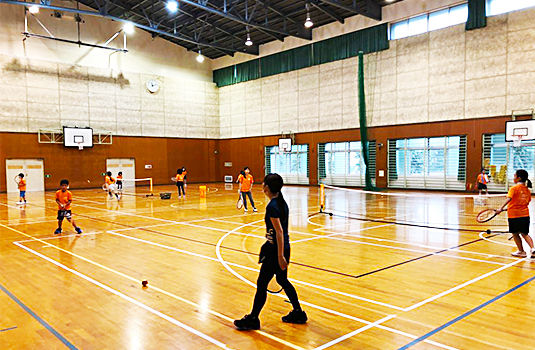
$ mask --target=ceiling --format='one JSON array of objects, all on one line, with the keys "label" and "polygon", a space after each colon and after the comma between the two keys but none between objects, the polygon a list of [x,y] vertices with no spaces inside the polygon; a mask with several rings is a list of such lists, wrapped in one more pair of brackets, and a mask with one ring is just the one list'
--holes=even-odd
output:
[{"label": "ceiling", "polygon": [[[346,18],[357,15],[361,15],[378,20],[381,19],[381,7],[403,0],[247,0],[178,0],[178,11],[172,14],[166,7],[168,0],[79,0],[83,4],[108,15],[131,21],[150,28],[154,37],[158,36],[193,51],[201,50],[203,55],[212,59],[240,52],[258,54],[258,46],[276,40],[283,41],[288,35],[311,40],[311,30],[304,27],[304,23],[307,17],[307,7],[315,28],[337,21],[343,23]],[[248,31],[254,44],[250,46],[245,45]]]}]

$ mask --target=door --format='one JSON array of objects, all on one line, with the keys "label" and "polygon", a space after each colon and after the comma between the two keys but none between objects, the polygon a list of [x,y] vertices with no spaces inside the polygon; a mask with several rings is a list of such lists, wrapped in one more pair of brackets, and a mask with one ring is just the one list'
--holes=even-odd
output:
[{"label": "door", "polygon": [[25,178],[27,181],[27,192],[45,191],[44,180],[44,163],[42,159],[6,159],[6,170],[7,192],[18,192],[18,186],[14,178],[20,173],[25,174]]},{"label": "door", "polygon": [[[106,167],[107,171],[111,171],[113,176],[116,177],[119,171],[122,171],[124,179],[128,179],[132,180],[136,178],[135,175],[135,158],[115,158],[113,159],[106,159]],[[135,181],[123,181],[123,187],[135,187]]]}]

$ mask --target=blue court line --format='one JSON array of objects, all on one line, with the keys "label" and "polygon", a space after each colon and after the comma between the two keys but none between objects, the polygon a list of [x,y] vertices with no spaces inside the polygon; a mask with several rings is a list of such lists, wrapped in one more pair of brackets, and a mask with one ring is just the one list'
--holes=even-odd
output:
[{"label": "blue court line", "polygon": [[71,350],[78,350],[77,348],[58,332],[54,329],[40,317],[36,314],[13,294],[0,284],[0,289],[6,294],[22,308],[42,325],[49,331],[59,340]]},{"label": "blue court line", "polygon": [[12,326],[14,327],[10,327],[5,329],[1,329],[0,332],[3,332],[15,329],[18,327],[16,326]]},{"label": "blue court line", "polygon": [[514,287],[504,292],[492,299],[474,308],[452,320],[441,326],[420,337],[416,339],[410,343],[398,349],[399,350],[404,350],[409,348],[425,340],[435,334],[478,311],[483,308],[507,295],[513,292],[527,284],[535,280],[535,275],[529,279]]}]

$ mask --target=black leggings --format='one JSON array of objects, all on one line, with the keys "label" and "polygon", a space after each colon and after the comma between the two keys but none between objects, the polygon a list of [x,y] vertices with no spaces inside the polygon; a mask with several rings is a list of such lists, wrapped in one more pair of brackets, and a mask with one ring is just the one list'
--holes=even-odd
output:
[{"label": "black leggings", "polygon": [[186,195],[186,194],[184,186],[184,183],[182,182],[177,182],[176,185],[178,188],[178,193],[179,197],[181,194],[181,190],[184,196]]},{"label": "black leggings", "polygon": [[[270,256],[263,262],[260,271],[257,282],[257,290],[255,296],[251,316],[258,317],[267,299],[267,286],[275,274],[276,276],[277,283],[283,288],[285,293],[289,299],[294,309],[298,310],[301,309],[296,290],[288,279],[288,268],[284,270],[281,269],[276,256]],[[290,250],[285,250],[284,255],[289,264]]]},{"label": "black leggings", "polygon": [[248,197],[254,209],[255,207],[254,201],[252,197],[252,193],[249,191],[247,192],[241,192],[244,206],[245,209],[247,209],[247,200],[246,198]]}]

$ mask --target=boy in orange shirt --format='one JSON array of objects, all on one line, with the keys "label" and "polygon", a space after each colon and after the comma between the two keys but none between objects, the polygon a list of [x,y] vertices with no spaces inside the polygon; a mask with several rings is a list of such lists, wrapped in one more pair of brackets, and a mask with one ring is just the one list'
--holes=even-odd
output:
[{"label": "boy in orange shirt", "polygon": [[184,173],[183,168],[181,169],[177,169],[177,173],[175,178],[178,191],[178,197],[181,198],[181,191],[183,194],[184,198],[186,197],[185,186],[185,178],[186,174]]},{"label": "boy in orange shirt", "polygon": [[110,198],[114,199],[113,198],[112,192],[116,196],[118,200],[120,199],[118,194],[116,191],[116,187],[115,180],[112,176],[111,170],[106,173],[105,182],[106,188],[109,194]]},{"label": "boy in orange shirt", "polygon": [[479,195],[481,195],[483,190],[485,190],[485,195],[488,195],[488,189],[487,185],[489,182],[489,178],[487,174],[486,173],[486,169],[484,168],[482,168],[480,173],[477,178],[477,187],[479,191]]},{"label": "boy in orange shirt", "polygon": [[507,196],[508,198],[502,207],[496,213],[501,213],[504,209],[506,205],[509,225],[509,232],[513,234],[514,240],[518,250],[510,255],[523,258],[527,257],[527,255],[523,248],[522,242],[520,235],[522,236],[529,246],[531,250],[530,252],[531,258],[535,258],[535,250],[533,240],[529,235],[530,221],[529,209],[528,206],[531,200],[531,182],[528,178],[528,171],[521,169],[516,171],[514,179],[515,184],[509,191]]},{"label": "boy in orange shirt", "polygon": [[72,218],[71,206],[72,200],[72,193],[68,190],[69,180],[63,179],[60,183],[60,189],[55,193],[56,202],[58,205],[58,214],[57,218],[58,222],[58,227],[54,233],[57,234],[62,234],[62,223],[65,218],[72,224],[78,234],[81,234],[83,231],[77,226],[75,222]]},{"label": "boy in orange shirt", "polygon": [[250,168],[245,166],[244,171],[244,175],[240,174],[238,178],[238,182],[240,183],[240,188],[239,190],[242,196],[243,200],[244,208],[244,212],[248,212],[246,196],[248,197],[253,207],[253,211],[257,213],[257,209],[255,206],[251,191],[252,187],[254,181],[252,176],[250,173]]},{"label": "boy in orange shirt", "polygon": [[24,175],[25,174],[21,173],[17,176],[19,177],[18,188],[20,192],[20,197],[19,202],[16,203],[19,204],[26,204],[26,202],[27,202],[25,197],[26,191],[26,180],[24,179]]}]

